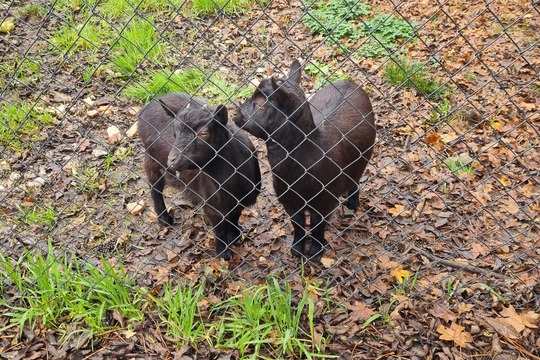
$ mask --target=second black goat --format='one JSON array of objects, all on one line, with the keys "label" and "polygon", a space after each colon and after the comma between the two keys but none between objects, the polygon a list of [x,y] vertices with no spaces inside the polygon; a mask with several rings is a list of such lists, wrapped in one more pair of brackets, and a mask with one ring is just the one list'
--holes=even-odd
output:
[{"label": "second black goat", "polygon": [[167,226],[172,225],[173,221],[165,206],[163,192],[165,186],[170,185],[182,190],[184,198],[195,204],[203,203],[203,212],[215,231],[215,245],[217,254],[227,260],[232,254],[230,247],[240,236],[241,232],[238,223],[242,209],[254,203],[260,191],[260,171],[253,144],[235,125],[227,125],[228,116],[226,106],[209,107],[203,102],[181,93],[169,93],[151,102],[139,112],[139,135],[146,150],[144,167],[151,186],[151,193],[160,223]]},{"label": "second black goat", "polygon": [[[362,88],[352,81],[340,81],[326,86],[317,92],[309,102],[300,87],[301,73],[301,64],[297,60],[292,63],[288,78],[268,78],[261,81],[251,98],[241,105],[240,110],[233,119],[236,124],[253,135],[266,141],[269,162],[273,173],[273,184],[278,198],[291,218],[294,230],[292,255],[310,257],[322,254],[327,244],[324,234],[328,218],[339,205],[339,196],[347,195],[347,206],[354,210],[359,204],[358,191],[360,179],[372,154],[376,133],[374,115],[369,98]],[[307,244],[305,210],[310,214],[310,240]]]}]

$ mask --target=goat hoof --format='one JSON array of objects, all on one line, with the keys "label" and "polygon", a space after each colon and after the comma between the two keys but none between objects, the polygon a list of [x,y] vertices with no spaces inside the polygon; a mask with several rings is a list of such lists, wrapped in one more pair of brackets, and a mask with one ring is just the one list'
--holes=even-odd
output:
[{"label": "goat hoof", "polygon": [[218,256],[219,257],[224,259],[225,260],[229,260],[232,256],[232,250],[228,247],[221,251],[217,250]]},{"label": "goat hoof", "polygon": [[294,257],[299,258],[300,258],[304,255],[302,250],[298,249],[301,247],[297,246],[298,247],[293,246],[291,249],[291,253]]},{"label": "goat hoof", "polygon": [[353,196],[354,197],[350,197],[346,200],[345,205],[349,210],[356,210],[359,206],[360,205],[359,200],[358,198]]},{"label": "goat hoof", "polygon": [[307,249],[306,253],[306,257],[311,258],[317,258],[321,257],[324,252],[324,247],[320,244],[316,241],[318,240],[313,239],[312,242],[311,246]]},{"label": "goat hoof", "polygon": [[173,219],[167,212],[163,213],[158,217],[160,225],[167,227],[172,226],[173,226]]}]

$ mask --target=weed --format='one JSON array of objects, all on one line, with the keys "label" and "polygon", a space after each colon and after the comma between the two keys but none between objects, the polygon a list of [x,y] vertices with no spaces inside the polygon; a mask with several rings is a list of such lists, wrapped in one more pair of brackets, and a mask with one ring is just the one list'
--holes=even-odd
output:
[{"label": "weed", "polygon": [[467,153],[463,153],[456,156],[448,157],[444,162],[444,163],[450,171],[456,175],[459,175],[464,173],[469,176],[474,175],[473,160]]},{"label": "weed", "polygon": [[117,68],[119,70],[127,76],[131,76],[144,59],[156,64],[161,63],[165,60],[165,46],[158,38],[156,34],[156,29],[152,18],[148,19],[135,20],[129,24],[114,47],[116,53],[111,60]]},{"label": "weed", "polygon": [[445,99],[443,102],[435,105],[435,109],[432,111],[430,119],[426,122],[429,124],[436,124],[440,122],[440,121],[448,118],[452,111],[452,106],[449,100]]},{"label": "weed", "polygon": [[398,270],[394,276],[396,277],[397,283],[395,286],[396,293],[399,295],[408,296],[413,293],[413,289],[417,281],[418,275],[418,270],[411,278],[409,270]]},{"label": "weed", "polygon": [[202,94],[207,95],[219,102],[224,102],[228,100],[249,97],[252,90],[248,88],[237,90],[224,79],[217,75],[209,76],[204,71],[197,69],[190,69],[183,72],[176,72],[172,73],[163,71],[154,72],[149,76],[148,80],[139,82],[135,85],[130,86],[125,89],[124,94],[129,97],[145,103],[157,96],[170,92],[183,92],[191,95]]},{"label": "weed", "polygon": [[20,215],[20,220],[25,223],[31,225],[36,225],[49,227],[54,224],[58,216],[53,206],[48,204],[37,204],[29,207],[21,206],[18,208]]},{"label": "weed", "polygon": [[476,77],[477,76],[473,73],[468,73],[464,75],[464,78],[468,80],[474,80]]},{"label": "weed", "polygon": [[427,65],[417,61],[408,61],[404,59],[392,59],[386,66],[385,71],[386,77],[391,84],[407,88],[414,88],[425,97],[435,99],[441,99],[449,94],[451,90],[447,87],[442,85],[434,78],[433,74],[429,73]]},{"label": "weed", "polygon": [[450,277],[447,279],[446,288],[446,302],[449,303],[456,292],[460,282],[459,279],[455,279],[455,278]]},{"label": "weed", "polygon": [[33,4],[28,4],[22,7],[19,11],[19,15],[22,17],[28,17],[32,16],[41,18],[45,16],[49,11],[47,8],[40,4],[35,3]]},{"label": "weed", "polygon": [[102,174],[97,167],[85,167],[81,170],[78,162],[74,161],[71,165],[71,172],[75,179],[76,180],[74,184],[77,191],[81,193],[92,193],[97,191],[103,188],[106,180],[107,174]]},{"label": "weed", "polygon": [[164,289],[163,296],[159,298],[151,297],[157,306],[159,315],[167,329],[167,333],[177,339],[180,346],[198,344],[205,336],[205,331],[204,324],[200,319],[199,304],[203,299],[204,282],[195,287],[177,288],[173,289],[170,284],[165,284]]},{"label": "weed", "polygon": [[353,22],[364,16],[370,15],[370,5],[354,0],[318,0],[312,2],[302,1],[307,10],[306,15],[303,19],[303,23],[310,29],[312,33],[330,37],[334,40],[341,39],[354,34]]},{"label": "weed", "polygon": [[395,51],[400,43],[412,41],[415,38],[416,32],[414,24],[402,18],[390,15],[381,14],[366,20],[359,24],[356,31],[353,34],[352,40],[357,40],[361,37],[366,37],[366,39],[359,49],[362,54],[367,57],[382,57],[387,56]]},{"label": "weed", "polygon": [[5,102],[0,105],[0,145],[13,151],[22,151],[26,144],[31,144],[31,142],[26,140],[36,141],[43,137],[44,128],[53,124],[53,116],[39,106],[34,106],[30,103],[26,101],[11,103]]},{"label": "weed", "polygon": [[24,85],[35,84],[42,76],[40,70],[40,64],[27,58],[13,65],[10,65],[6,63],[0,65],[0,75],[5,79],[16,79],[20,83]]},{"label": "weed", "polygon": [[311,75],[316,78],[315,84],[314,86],[316,90],[319,89],[328,83],[332,83],[339,80],[345,80],[349,79],[349,76],[340,71],[333,71],[330,64],[323,64],[316,61],[311,61],[305,68],[305,72]]},{"label": "weed", "polygon": [[51,0],[50,2],[61,11],[69,10],[74,11],[84,10],[86,8],[92,8],[97,4],[99,0]]}]

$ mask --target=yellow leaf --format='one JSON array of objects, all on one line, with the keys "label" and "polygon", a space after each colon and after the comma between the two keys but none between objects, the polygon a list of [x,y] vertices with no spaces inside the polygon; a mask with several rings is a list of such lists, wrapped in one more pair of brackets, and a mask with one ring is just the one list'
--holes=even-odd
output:
[{"label": "yellow leaf", "polygon": [[440,340],[445,340],[454,341],[455,344],[461,347],[466,347],[468,343],[472,342],[473,338],[469,332],[464,331],[464,327],[463,327],[456,323],[451,323],[451,325],[449,328],[443,325],[439,325],[437,328],[437,332],[442,335],[440,335]]},{"label": "yellow leaf", "polygon": [[395,277],[398,283],[402,283],[405,281],[409,280],[411,275],[409,271],[401,268],[396,268],[391,271],[390,274]]},{"label": "yellow leaf", "polygon": [[394,217],[401,216],[405,217],[410,215],[412,211],[408,210],[404,210],[405,208],[405,206],[398,204],[397,203],[394,207],[388,210],[390,214]]},{"label": "yellow leaf", "polygon": [[508,181],[505,177],[501,177],[498,179],[501,184],[506,187],[508,186]]},{"label": "yellow leaf", "polygon": [[6,19],[0,26],[0,32],[6,33],[10,33],[15,27],[15,26],[12,20],[10,19]]}]

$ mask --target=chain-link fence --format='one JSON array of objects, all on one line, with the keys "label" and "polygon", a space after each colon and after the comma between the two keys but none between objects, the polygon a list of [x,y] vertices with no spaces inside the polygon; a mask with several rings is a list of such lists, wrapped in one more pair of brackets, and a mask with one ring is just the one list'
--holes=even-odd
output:
[{"label": "chain-link fence", "polygon": [[1,358],[304,358],[334,355],[340,358],[539,358],[540,258],[540,130],[540,11],[535,1],[393,1],[311,0],[307,1],[47,0],[2,2],[0,33],[0,190]]}]

